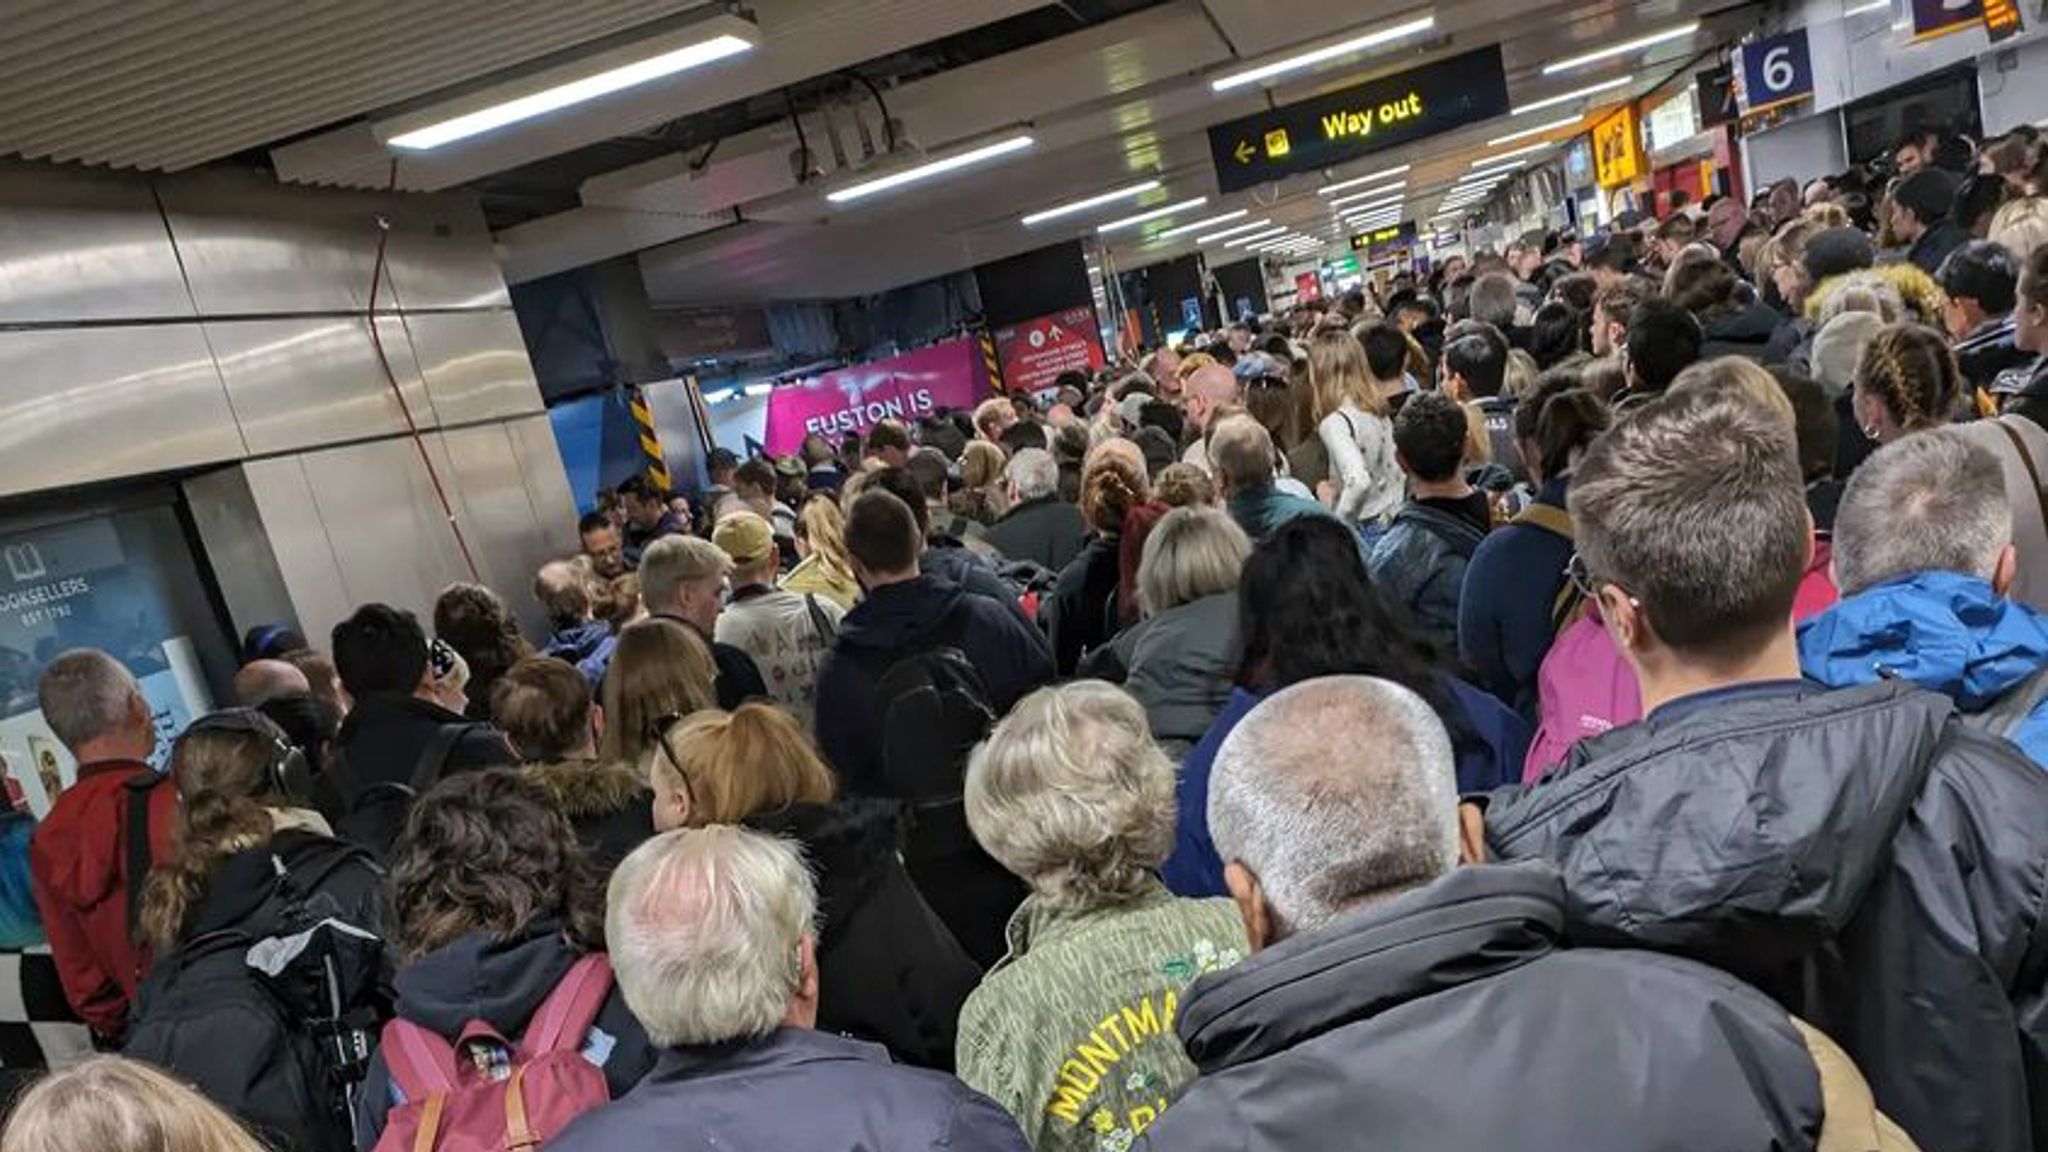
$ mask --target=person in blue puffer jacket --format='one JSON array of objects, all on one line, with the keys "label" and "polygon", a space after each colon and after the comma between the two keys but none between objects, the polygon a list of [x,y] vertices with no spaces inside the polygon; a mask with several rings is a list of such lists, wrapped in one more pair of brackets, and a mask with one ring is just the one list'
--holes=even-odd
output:
[{"label": "person in blue puffer jacket", "polygon": [[2012,516],[2001,465],[1991,453],[1950,429],[1912,435],[1880,449],[1856,471],[1843,495],[1835,527],[1833,561],[1842,601],[1801,628],[1798,639],[1804,675],[1835,688],[1897,678],[1949,696],[1966,716],[2017,744],[2040,766],[2048,764],[2048,617],[2005,596],[2016,571]]},{"label": "person in blue puffer jacket", "polygon": [[1243,656],[1237,687],[1199,743],[1185,758],[1177,785],[1176,846],[1160,871],[1170,890],[1184,896],[1224,895],[1223,866],[1208,829],[1208,782],[1215,757],[1229,733],[1268,695],[1304,681],[1335,675],[1362,675],[1393,681],[1425,699],[1452,737],[1458,786],[1463,793],[1482,792],[1519,779],[1531,734],[1526,722],[1502,702],[1449,673],[1446,655],[1436,648],[1407,613],[1397,609],[1369,579],[1353,530],[1331,517],[1304,517],[1285,524],[1249,555],[1239,587]]}]

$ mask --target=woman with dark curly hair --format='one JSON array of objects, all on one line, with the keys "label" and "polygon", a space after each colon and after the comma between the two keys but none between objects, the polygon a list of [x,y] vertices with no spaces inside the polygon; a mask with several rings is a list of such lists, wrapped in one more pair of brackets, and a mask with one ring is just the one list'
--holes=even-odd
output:
[{"label": "woman with dark curly hair", "polygon": [[499,677],[514,664],[533,653],[506,604],[496,593],[483,585],[458,583],[445,588],[436,601],[433,617],[435,635],[455,650],[469,666],[467,718],[477,721],[488,721],[491,691]]},{"label": "woman with dark curly hair", "polygon": [[[385,1029],[386,1048],[395,1028],[410,1025],[453,1047],[473,1020],[516,1042],[542,1004],[584,956],[602,953],[604,893],[572,827],[538,783],[515,769],[496,769],[449,778],[417,801],[395,846],[391,880],[396,926],[398,1021]],[[654,1051],[615,986],[606,997],[582,1047],[586,1057],[600,1066],[613,1100],[631,1088],[653,1067]],[[374,1146],[391,1111],[413,1098],[379,1047],[358,1095],[358,1148]],[[509,1076],[513,1065],[505,1052],[489,1053],[492,1075]]]},{"label": "woman with dark curly hair", "polygon": [[1482,791],[1519,779],[1530,736],[1527,723],[1496,699],[1451,674],[1446,656],[1435,648],[1408,616],[1395,610],[1371,584],[1353,532],[1332,518],[1302,517],[1287,523],[1250,553],[1238,590],[1244,649],[1236,691],[1183,764],[1176,791],[1180,816],[1175,849],[1161,870],[1170,888],[1182,895],[1223,895],[1222,866],[1207,828],[1208,779],[1217,752],[1232,729],[1267,695],[1312,678],[1359,674],[1392,681],[1421,696],[1446,724],[1456,750],[1458,782],[1461,792]]}]

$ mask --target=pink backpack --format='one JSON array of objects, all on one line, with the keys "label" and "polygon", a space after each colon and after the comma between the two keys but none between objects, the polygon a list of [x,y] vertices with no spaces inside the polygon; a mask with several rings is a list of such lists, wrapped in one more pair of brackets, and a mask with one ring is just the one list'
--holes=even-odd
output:
[{"label": "pink backpack", "polygon": [[[1587,603],[1585,615],[1569,624],[1557,637],[1538,669],[1539,725],[1525,759],[1523,782],[1532,782],[1563,762],[1573,746],[1579,741],[1641,719],[1642,707],[1639,684],[1606,632],[1595,605]],[[1801,622],[1833,605],[1838,597],[1830,576],[1831,544],[1825,536],[1816,536],[1814,559],[1796,592],[1793,617]]]},{"label": "pink backpack", "polygon": [[453,1047],[436,1034],[401,1018],[384,1025],[381,1047],[392,1079],[407,1101],[392,1109],[374,1152],[516,1152],[541,1148],[577,1117],[610,1102],[603,1072],[580,1055],[585,1039],[611,989],[613,976],[606,956],[592,953],[579,959],[540,1006],[516,1046],[482,1021],[470,1021]]}]

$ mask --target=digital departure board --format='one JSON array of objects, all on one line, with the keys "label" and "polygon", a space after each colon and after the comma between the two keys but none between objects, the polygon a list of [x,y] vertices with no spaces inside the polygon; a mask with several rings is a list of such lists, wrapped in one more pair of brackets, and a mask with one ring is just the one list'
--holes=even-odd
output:
[{"label": "digital departure board", "polygon": [[1228,194],[1295,173],[1312,171],[1506,114],[1510,104],[1500,48],[1498,44],[1210,128],[1208,132],[1221,192]]}]

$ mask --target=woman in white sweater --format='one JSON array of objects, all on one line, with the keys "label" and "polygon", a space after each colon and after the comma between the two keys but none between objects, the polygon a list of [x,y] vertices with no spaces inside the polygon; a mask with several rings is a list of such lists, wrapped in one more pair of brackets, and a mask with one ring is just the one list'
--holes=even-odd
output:
[{"label": "woman in white sweater", "polygon": [[1370,541],[1385,531],[1404,499],[1404,479],[1396,459],[1388,406],[1373,376],[1360,342],[1349,333],[1339,330],[1317,334],[1309,348],[1309,363],[1318,416],[1318,433],[1330,460],[1330,478],[1322,494],[1339,518],[1360,531]]}]

